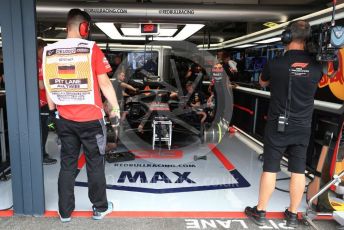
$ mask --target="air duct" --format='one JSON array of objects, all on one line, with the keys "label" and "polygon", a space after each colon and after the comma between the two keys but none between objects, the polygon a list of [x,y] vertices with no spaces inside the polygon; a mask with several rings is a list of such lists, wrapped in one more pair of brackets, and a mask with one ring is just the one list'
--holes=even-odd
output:
[{"label": "air duct", "polygon": [[304,15],[313,11],[318,10],[307,6],[295,6],[249,5],[245,4],[241,5],[209,4],[181,4],[177,5],[165,4],[140,3],[126,4],[118,4],[106,2],[82,2],[78,3],[74,2],[64,2],[63,5],[59,2],[37,2],[37,15],[39,20],[50,21],[65,21],[67,12],[72,8],[79,8],[87,11],[95,22],[128,22],[132,21],[139,22],[151,21],[158,22],[192,22],[219,21],[223,22],[227,21],[238,22],[264,22],[268,21],[281,22],[287,21],[289,17],[293,18],[297,16]]}]

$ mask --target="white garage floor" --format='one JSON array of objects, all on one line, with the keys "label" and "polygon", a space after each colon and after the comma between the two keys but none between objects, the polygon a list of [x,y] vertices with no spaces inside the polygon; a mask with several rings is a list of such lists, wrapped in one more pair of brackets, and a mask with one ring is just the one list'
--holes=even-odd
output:
[{"label": "white garage floor", "polygon": [[[147,148],[141,149],[137,147],[130,148],[130,143],[125,143],[137,157],[136,160],[113,164],[106,163],[106,176],[108,187],[107,193],[108,199],[114,202],[116,211],[169,212],[242,212],[246,206],[256,204],[258,195],[259,181],[262,165],[258,158],[259,149],[250,148],[239,133],[225,137],[219,145],[196,144],[179,149],[153,151]],[[44,166],[46,211],[54,211],[58,209],[57,183],[59,164]],[[81,169],[76,179],[75,194],[77,211],[88,211],[92,209],[88,197],[86,170],[85,165]],[[282,212],[289,203],[288,193],[275,190],[268,208],[268,212]],[[59,158],[54,135],[49,136],[48,151],[55,159]],[[288,180],[277,181],[277,187],[288,190]],[[289,176],[285,169],[278,174],[278,178],[284,178]],[[194,160],[195,155],[200,156],[206,155],[206,160]],[[300,211],[305,210],[307,202],[303,201]],[[83,166],[82,155],[79,166]]]}]

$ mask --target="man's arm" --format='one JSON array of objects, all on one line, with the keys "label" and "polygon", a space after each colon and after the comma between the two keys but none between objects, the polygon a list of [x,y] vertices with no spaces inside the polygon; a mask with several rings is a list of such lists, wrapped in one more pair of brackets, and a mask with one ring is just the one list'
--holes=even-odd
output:
[{"label": "man's arm", "polygon": [[50,111],[55,110],[56,107],[54,103],[51,99],[47,91],[46,90],[46,95],[49,109]]},{"label": "man's arm", "polygon": [[262,75],[260,75],[259,78],[259,82],[260,86],[264,88],[265,87],[269,85],[270,83],[270,81],[265,81],[262,79]]},{"label": "man's arm", "polygon": [[187,75],[186,73],[185,78],[189,78],[192,74],[192,72],[190,68],[187,72]]},{"label": "man's arm", "polygon": [[43,80],[39,80],[39,89],[44,90],[42,89],[46,89],[45,88]]},{"label": "man's arm", "polygon": [[264,81],[262,78],[262,73],[259,78],[259,83],[261,87],[265,87],[269,85],[270,82],[268,81]]},{"label": "man's arm", "polygon": [[122,88],[127,89],[132,91],[136,91],[136,89],[132,86],[126,83],[122,82],[121,81],[120,85]]},{"label": "man's arm", "polygon": [[267,63],[264,67],[262,72],[259,77],[259,83],[261,87],[265,87],[269,85],[270,77],[271,76],[270,72],[269,63]]},{"label": "man's arm", "polygon": [[114,89],[111,82],[106,73],[102,74],[100,74],[96,77],[98,77],[98,82],[101,90],[107,100],[110,104],[112,108],[109,116],[112,117],[116,116],[119,117],[120,117],[120,113],[117,98]]}]

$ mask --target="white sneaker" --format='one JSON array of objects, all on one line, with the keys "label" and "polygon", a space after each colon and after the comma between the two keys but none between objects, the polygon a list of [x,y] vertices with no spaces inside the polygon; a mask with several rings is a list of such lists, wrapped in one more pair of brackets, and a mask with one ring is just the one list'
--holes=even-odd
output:
[{"label": "white sneaker", "polygon": [[102,219],[107,215],[113,211],[113,204],[112,202],[108,202],[108,208],[107,210],[102,212],[98,211],[94,208],[93,213],[93,217],[91,217],[95,220],[100,220]]},{"label": "white sneaker", "polygon": [[71,221],[71,217],[64,218],[60,215],[59,211],[58,213],[59,217],[62,223],[66,223]]}]

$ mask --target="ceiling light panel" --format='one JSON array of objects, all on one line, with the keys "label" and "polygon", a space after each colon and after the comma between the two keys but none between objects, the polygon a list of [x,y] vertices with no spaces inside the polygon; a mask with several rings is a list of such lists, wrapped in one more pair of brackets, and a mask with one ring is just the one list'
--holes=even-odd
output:
[{"label": "ceiling light panel", "polygon": [[175,37],[176,40],[184,40],[191,36],[192,35],[197,32],[205,26],[202,24],[186,24],[185,26]]},{"label": "ceiling light panel", "polygon": [[[121,30],[124,36],[141,36],[141,32],[140,28],[125,28],[121,27]],[[173,36],[177,31],[177,29],[162,29],[160,28],[158,36],[161,37],[173,37]]]},{"label": "ceiling light panel", "polygon": [[[159,36],[154,38],[153,40],[166,41],[181,41],[186,39],[191,36],[205,26],[202,24],[186,24],[182,30],[177,34],[173,37],[168,35],[175,34],[177,30],[178,29],[163,29],[162,35]],[[113,23],[95,23],[97,27],[103,31],[109,37],[114,40],[145,40],[145,37],[141,36],[136,36],[136,31],[131,28],[121,28],[123,34],[129,34],[126,36],[122,36],[117,29]],[[132,33],[132,36],[128,35]],[[165,35],[167,36],[162,36]]]},{"label": "ceiling light panel", "polygon": [[243,44],[245,45],[240,45],[232,48],[246,48],[256,46],[256,44]]},{"label": "ceiling light panel", "polygon": [[273,37],[275,38],[271,38],[255,42],[255,43],[260,44],[267,44],[275,42],[281,41],[281,37]]},{"label": "ceiling light panel", "polygon": [[140,29],[138,28],[121,28],[121,30],[124,36],[140,36],[141,34]]},{"label": "ceiling light panel", "polygon": [[177,31],[177,29],[166,29],[160,28],[159,36],[162,37],[173,37],[173,36]]}]

